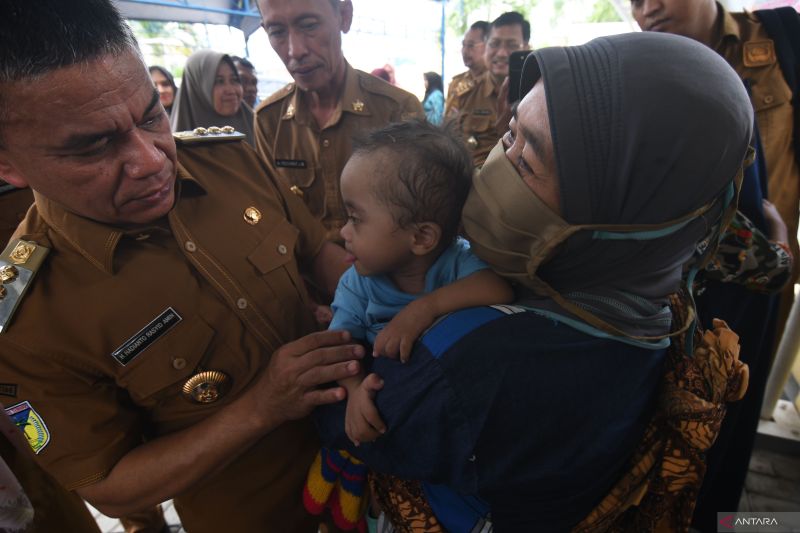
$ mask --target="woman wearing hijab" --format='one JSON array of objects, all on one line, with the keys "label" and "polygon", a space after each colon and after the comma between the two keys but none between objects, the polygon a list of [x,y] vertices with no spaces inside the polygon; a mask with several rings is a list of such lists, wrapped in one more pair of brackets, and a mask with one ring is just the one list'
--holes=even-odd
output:
[{"label": "woman wearing hijab", "polygon": [[426,92],[422,103],[428,122],[439,126],[442,122],[444,108],[444,103],[443,84],[441,76],[434,72],[427,72],[423,74]]},{"label": "woman wearing hijab", "polygon": [[[605,531],[631,503],[651,504],[646,495],[663,490],[649,519],[670,521],[667,530],[687,529],[698,478],[702,479],[702,453],[711,444],[726,402],[742,395],[747,379],[737,357],[735,335],[725,328],[694,338],[691,300],[678,296],[686,263],[701,265],[735,206],[735,196],[751,134],[752,108],[737,74],[710,49],[686,38],[663,34],[638,33],[599,38],[579,47],[537,49],[525,62],[521,94],[525,95],[507,132],[474,178],[473,189],[463,211],[463,224],[476,254],[517,286],[516,306],[471,309],[446,316],[419,340],[409,363],[376,358],[371,369],[384,381],[374,400],[388,430],[374,442],[348,449],[380,474],[372,486],[391,521],[405,531],[413,521],[427,531],[470,531],[490,518],[495,531],[569,531],[585,518],[583,531]],[[660,399],[680,413],[678,406],[691,407],[694,434],[679,435],[654,414],[658,391],[678,391]],[[345,447],[342,404],[317,410],[317,421],[324,443]],[[671,467],[678,471],[676,484],[647,485]],[[704,348],[692,359],[692,343]]]},{"label": "woman wearing hijab", "polygon": [[191,55],[187,61],[174,110],[171,116],[172,131],[191,130],[198,127],[221,126],[233,126],[238,132],[245,133],[248,144],[253,145],[253,110],[242,102],[243,92],[242,85],[232,60],[229,55],[209,50],[200,50]]},{"label": "woman wearing hijab", "polygon": [[160,101],[169,117],[171,113],[178,90],[171,73],[161,66],[154,65],[149,67],[149,72],[152,80],[159,94]]}]

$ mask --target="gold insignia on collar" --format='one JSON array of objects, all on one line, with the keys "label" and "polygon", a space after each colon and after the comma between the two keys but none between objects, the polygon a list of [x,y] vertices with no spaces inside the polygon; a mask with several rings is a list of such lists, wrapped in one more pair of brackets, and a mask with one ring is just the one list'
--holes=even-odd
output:
[{"label": "gold insignia on collar", "polygon": [[365,106],[364,102],[359,99],[356,99],[356,100],[352,102],[352,107],[355,112],[360,112],[364,111],[365,107]]},{"label": "gold insignia on collar", "polygon": [[460,96],[469,91],[474,86],[474,82],[471,80],[461,80],[457,85],[455,91],[457,96]]},{"label": "gold insignia on collar", "polygon": [[20,241],[11,252],[9,256],[10,260],[15,264],[21,265],[26,263],[36,249],[35,245],[26,241]]},{"label": "gold insignia on collar", "polygon": [[295,109],[293,105],[294,104],[289,104],[286,111],[283,117],[288,119],[291,118],[295,115]]},{"label": "gold insignia on collar", "polygon": [[261,212],[257,208],[253,207],[249,207],[245,209],[243,217],[246,222],[251,225],[256,225],[261,220],[262,216]]},{"label": "gold insignia on collar", "polygon": [[10,283],[16,278],[18,274],[18,270],[12,265],[7,265],[0,268],[0,283]]},{"label": "gold insignia on collar", "polygon": [[749,41],[744,43],[743,52],[743,64],[747,67],[756,67],[769,65],[776,62],[776,55],[774,46],[774,42],[770,39],[765,40]]}]

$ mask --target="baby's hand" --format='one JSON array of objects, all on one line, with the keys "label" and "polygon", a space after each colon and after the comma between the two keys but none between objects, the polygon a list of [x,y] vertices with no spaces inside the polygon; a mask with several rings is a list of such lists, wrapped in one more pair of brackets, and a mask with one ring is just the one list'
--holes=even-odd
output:
[{"label": "baby's hand", "polygon": [[363,379],[361,383],[348,398],[346,406],[345,427],[346,434],[356,447],[362,442],[371,442],[375,440],[386,431],[386,427],[381,418],[374,403],[375,394],[383,387],[383,382],[377,374],[371,373]]},{"label": "baby's hand", "polygon": [[762,202],[764,216],[769,227],[770,232],[769,239],[777,242],[788,243],[788,232],[787,227],[774,204],[765,199]]},{"label": "baby's hand", "polygon": [[400,357],[401,362],[405,362],[409,360],[413,344],[426,329],[432,325],[436,318],[421,300],[416,300],[408,305],[395,316],[378,334],[373,346],[373,356],[386,356],[394,358]]}]

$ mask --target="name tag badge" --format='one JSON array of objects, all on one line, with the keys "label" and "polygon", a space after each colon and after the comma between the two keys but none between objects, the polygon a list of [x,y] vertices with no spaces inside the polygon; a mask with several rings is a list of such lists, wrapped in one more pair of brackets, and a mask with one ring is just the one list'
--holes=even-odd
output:
[{"label": "name tag badge", "polygon": [[492,115],[492,111],[489,109],[477,109],[473,110],[473,115],[480,116],[488,116]]},{"label": "name tag badge", "polygon": [[275,163],[277,167],[286,168],[296,168],[303,169],[307,168],[307,163],[305,160],[285,159],[276,159]]},{"label": "name tag badge", "polygon": [[126,365],[149,347],[154,342],[169,331],[183,319],[172,307],[168,308],[119,347],[110,354],[119,363],[124,366]]}]

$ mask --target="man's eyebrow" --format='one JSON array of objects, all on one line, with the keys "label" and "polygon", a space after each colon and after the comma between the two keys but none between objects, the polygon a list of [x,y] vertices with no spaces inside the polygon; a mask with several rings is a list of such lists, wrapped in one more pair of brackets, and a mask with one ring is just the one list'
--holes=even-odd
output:
[{"label": "man's eyebrow", "polygon": [[[67,139],[59,148],[66,151],[75,150],[90,146],[101,139],[112,136],[118,132],[116,128],[108,130],[84,134],[72,134]],[[154,86],[151,99],[143,115],[145,117],[150,114],[159,102],[159,95]]]},{"label": "man's eyebrow", "polygon": [[517,108],[515,107],[512,112],[517,125],[517,127],[522,136],[528,144],[530,144],[539,160],[544,161],[546,160],[546,155],[543,143],[539,136],[520,122],[518,115]]}]

